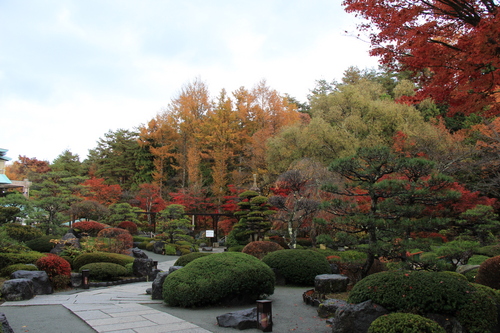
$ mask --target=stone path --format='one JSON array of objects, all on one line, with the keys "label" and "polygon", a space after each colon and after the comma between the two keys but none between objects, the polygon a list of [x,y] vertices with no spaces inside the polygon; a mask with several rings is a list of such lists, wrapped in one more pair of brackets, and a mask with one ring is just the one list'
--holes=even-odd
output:
[{"label": "stone path", "polygon": [[[58,305],[62,305],[79,317],[98,332],[123,333],[165,333],[169,332],[188,333],[210,333],[210,331],[164,312],[153,309],[142,304],[155,303],[161,304],[162,300],[152,300],[150,295],[146,295],[146,289],[151,287],[151,282],[140,282],[109,287],[92,289],[70,294],[61,293],[48,295],[38,295],[28,301],[4,302],[1,306]],[[158,264],[158,269],[167,270],[175,261],[166,261]],[[72,328],[68,328],[69,333]]]}]

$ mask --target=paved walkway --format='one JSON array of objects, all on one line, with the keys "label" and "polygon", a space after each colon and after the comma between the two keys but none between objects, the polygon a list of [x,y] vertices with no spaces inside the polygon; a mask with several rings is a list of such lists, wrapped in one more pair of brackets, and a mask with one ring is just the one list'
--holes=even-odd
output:
[{"label": "paved walkway", "polygon": [[[152,300],[150,295],[146,295],[146,289],[151,287],[151,282],[143,282],[120,285],[111,287],[91,289],[70,294],[59,293],[48,295],[38,295],[29,300],[3,303],[2,306],[25,306],[48,305],[62,305],[83,320],[97,332],[124,333],[165,333],[169,332],[188,333],[209,333],[211,332],[196,325],[161,311],[156,310],[143,304],[157,303],[161,304],[163,300]],[[158,268],[166,271],[176,260],[159,263]],[[71,332],[71,328],[68,328],[67,332]]]}]

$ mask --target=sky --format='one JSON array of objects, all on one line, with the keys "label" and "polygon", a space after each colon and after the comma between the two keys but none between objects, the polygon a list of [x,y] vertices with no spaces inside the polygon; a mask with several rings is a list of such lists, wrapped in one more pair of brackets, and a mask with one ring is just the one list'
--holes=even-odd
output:
[{"label": "sky", "polygon": [[223,88],[230,93],[241,87],[251,89],[264,79],[269,87],[304,102],[318,80],[340,80],[347,67],[356,66],[361,69],[378,68],[377,59],[369,56],[369,44],[355,38],[357,20],[354,15],[345,13],[340,0],[87,0],[0,0],[0,148],[8,149],[7,156],[17,161],[19,155],[51,162],[66,150],[78,155],[82,162],[107,132],[122,129],[133,130],[146,123],[167,107],[185,85],[197,79],[207,84],[212,97],[216,97]]}]

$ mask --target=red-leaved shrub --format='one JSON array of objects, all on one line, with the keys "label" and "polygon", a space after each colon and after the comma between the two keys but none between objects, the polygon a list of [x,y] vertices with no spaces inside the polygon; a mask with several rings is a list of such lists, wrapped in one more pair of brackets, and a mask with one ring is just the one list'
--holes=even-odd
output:
[{"label": "red-leaved shrub", "polygon": [[117,253],[124,254],[128,254],[133,245],[133,238],[129,231],[124,229],[116,228],[108,228],[100,231],[97,236],[98,240],[97,247],[99,251]]},{"label": "red-leaved shrub", "polygon": [[248,244],[243,248],[242,252],[253,256],[259,259],[262,259],[266,254],[279,250],[283,250],[283,247],[276,243],[271,241],[255,241]]},{"label": "red-leaved shrub", "polygon": [[117,227],[123,229],[128,230],[131,235],[136,235],[138,230],[136,223],[129,221],[124,221],[120,223],[119,223]]},{"label": "red-leaved shrub", "polygon": [[495,256],[495,257],[488,259],[481,264],[476,275],[475,282],[489,287],[495,289],[500,289],[500,256]]},{"label": "red-leaved shrub", "polygon": [[71,276],[71,267],[69,262],[63,258],[57,255],[53,254],[48,254],[48,255],[37,260],[35,264],[39,269],[45,271],[51,280],[58,275],[62,275]]},{"label": "red-leaved shrub", "polygon": [[271,236],[270,235],[269,240],[278,244],[285,249],[287,249],[289,248],[284,237],[278,236]]},{"label": "red-leaved shrub", "polygon": [[81,221],[73,224],[72,227],[75,231],[88,234],[90,236],[94,237],[102,230],[108,227],[107,225],[94,221]]}]

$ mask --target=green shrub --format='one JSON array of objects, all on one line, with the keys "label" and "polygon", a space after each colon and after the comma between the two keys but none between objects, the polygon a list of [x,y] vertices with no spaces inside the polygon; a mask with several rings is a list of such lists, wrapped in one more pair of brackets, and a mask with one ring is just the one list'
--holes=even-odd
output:
[{"label": "green shrub", "polygon": [[423,317],[419,315],[407,313],[392,313],[380,317],[373,321],[368,330],[368,333],[446,333],[446,331],[438,324],[432,320]]},{"label": "green shrub", "polygon": [[35,266],[30,264],[14,264],[8,266],[4,268],[0,271],[0,276],[7,277],[9,277],[12,273],[16,271],[21,270],[37,271],[39,269]]},{"label": "green shrub", "polygon": [[88,253],[82,254],[75,258],[73,262],[73,266],[75,270],[79,270],[83,266],[90,263],[96,263],[103,262],[114,263],[119,265],[124,266],[129,263],[133,263],[134,258],[130,256],[122,254],[102,252],[96,252],[94,253]]},{"label": "green shrub", "polygon": [[9,237],[20,242],[24,242],[44,236],[43,235],[42,231],[33,227],[29,226],[25,226],[17,224],[8,224],[4,226],[4,227]]},{"label": "green shrub", "polygon": [[310,238],[299,238],[299,236],[296,240],[296,244],[307,248],[312,246],[312,239]]},{"label": "green shrub", "polygon": [[127,274],[128,276],[132,276],[134,274],[133,269],[133,263],[129,263],[124,266],[127,270]]},{"label": "green shrub", "polygon": [[491,329],[497,324],[497,305],[498,295],[494,289],[478,284],[474,286],[476,290],[471,295],[471,300],[462,307],[460,309],[457,316],[458,321],[466,328],[468,333],[476,333],[491,332]]},{"label": "green shrub", "polygon": [[55,243],[51,242],[52,239],[58,239],[57,237],[49,235],[48,236],[46,235],[26,242],[26,244],[31,250],[35,251],[48,253],[49,252],[54,248],[55,244]]},{"label": "green shrub", "polygon": [[0,269],[4,268],[11,265],[20,263],[27,264],[35,264],[38,259],[45,256],[45,254],[33,251],[34,252],[18,253],[0,253]]},{"label": "green shrub", "polygon": [[412,271],[392,271],[370,275],[356,284],[351,291],[348,299],[349,303],[359,303],[370,299],[390,311],[410,311],[417,314],[434,313],[456,316],[467,332],[488,332],[490,327],[496,322],[497,308],[491,292],[481,287],[476,287],[462,278],[458,278],[453,274],[438,272]]},{"label": "green shrub", "polygon": [[166,244],[164,245],[165,255],[176,255],[177,251],[175,246],[171,244]]},{"label": "green shrub", "polygon": [[281,250],[270,253],[263,257],[262,261],[270,267],[278,270],[280,274],[284,277],[287,284],[306,285],[314,285],[314,282],[316,275],[331,273],[331,268],[328,262],[324,256],[312,250],[298,250]]},{"label": "green shrub", "polygon": [[198,258],[183,268],[169,274],[165,280],[163,287],[163,296],[166,303],[172,306],[194,307],[212,304],[223,304],[227,302],[236,301],[243,303],[252,302],[266,294],[273,294],[275,279],[273,271],[266,265],[256,258],[247,254],[224,252]]},{"label": "green shrub", "polygon": [[499,256],[500,254],[500,244],[496,244],[498,245],[491,245],[482,247],[475,249],[474,253],[476,254],[488,256],[488,257],[492,257]]},{"label": "green shrub", "polygon": [[146,250],[149,251],[153,251],[154,247],[155,241],[150,241],[146,246]]},{"label": "green shrub", "polygon": [[210,255],[213,253],[199,252],[193,252],[188,254],[180,256],[176,261],[174,264],[174,266],[185,266],[192,261],[201,257],[208,256],[206,255]]},{"label": "green shrub", "polygon": [[228,252],[241,252],[245,246],[246,245],[234,245],[236,246],[232,246],[228,248]]},{"label": "green shrub", "polygon": [[133,241],[136,242],[148,242],[152,240],[150,237],[140,236],[133,236]]},{"label": "green shrub", "polygon": [[251,255],[259,259],[261,259],[266,255],[271,252],[285,249],[276,243],[271,241],[253,241],[255,242],[251,242],[244,247],[241,252],[244,253]]},{"label": "green shrub", "polygon": [[467,280],[470,282],[475,282],[478,270],[479,269],[472,269],[474,270],[470,270],[462,274],[467,278]]},{"label": "green shrub", "polygon": [[95,280],[102,281],[114,280],[120,277],[127,276],[129,274],[127,268],[121,265],[109,262],[95,262],[97,263],[92,263],[84,265],[85,266],[80,267],[79,272],[85,269],[88,269],[90,278]]},{"label": "green shrub", "polygon": [[483,255],[473,255],[469,260],[467,264],[470,265],[480,265],[485,261],[489,259],[490,257]]},{"label": "green shrub", "polygon": [[496,256],[483,262],[480,266],[477,273],[476,278],[476,283],[478,283],[490,287],[494,289],[500,289],[500,256]]}]

